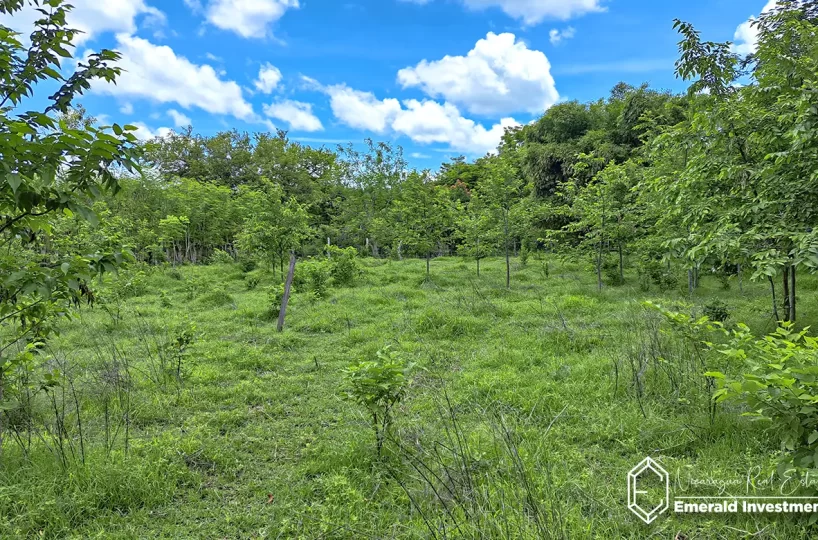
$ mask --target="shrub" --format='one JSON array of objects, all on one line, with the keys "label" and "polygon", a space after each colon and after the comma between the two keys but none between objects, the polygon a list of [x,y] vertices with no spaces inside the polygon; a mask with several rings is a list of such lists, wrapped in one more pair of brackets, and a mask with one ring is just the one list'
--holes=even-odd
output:
[{"label": "shrub", "polygon": [[414,366],[405,364],[399,354],[387,346],[376,353],[375,360],[358,362],[343,370],[346,386],[343,392],[343,396],[365,407],[370,415],[371,424],[375,434],[377,451],[380,456],[386,436],[390,433],[393,422],[393,409],[405,396],[409,383],[408,374]]},{"label": "shrub", "polygon": [[167,273],[170,278],[179,281],[183,280],[183,276],[181,272],[178,268],[174,267],[173,267],[169,269]]},{"label": "shrub", "polygon": [[331,267],[329,261],[323,260],[310,260],[302,263],[300,270],[309,290],[313,292],[318,298],[324,298],[327,294],[331,273]]},{"label": "shrub", "polygon": [[719,300],[713,300],[704,307],[703,312],[711,321],[724,322],[730,317],[729,307],[723,302]]},{"label": "shrub", "polygon": [[796,333],[792,322],[785,323],[770,335],[760,339],[753,336],[748,327],[742,323],[730,331],[719,327],[729,339],[726,343],[712,346],[718,353],[747,365],[750,372],[730,382],[722,372],[711,372],[706,374],[718,380],[718,387],[713,396],[716,402],[732,399],[744,403],[748,410],[744,415],[769,421],[771,426],[779,433],[784,454],[779,464],[780,475],[791,468],[801,473],[818,468],[818,366],[815,361],[818,356],[818,338],[807,336],[808,328]]},{"label": "shrub", "polygon": [[329,246],[328,249],[331,276],[335,284],[339,286],[352,286],[360,273],[357,261],[358,255],[357,250],[352,247],[342,249],[335,246]]},{"label": "shrub", "polygon": [[279,315],[284,295],[285,284],[281,284],[275,285],[269,288],[267,292],[267,316],[272,319]]},{"label": "shrub", "polygon": [[235,262],[234,258],[227,252],[220,249],[216,249],[213,253],[210,258],[210,264],[231,264]]},{"label": "shrub", "polygon": [[260,276],[256,275],[246,275],[244,280],[247,290],[254,290],[259,284],[261,280]]},{"label": "shrub", "polygon": [[655,284],[662,290],[669,290],[675,288],[679,283],[679,279],[677,274],[667,267],[667,265],[656,259],[642,259],[637,265],[637,271],[639,278],[640,287],[644,290],[648,290],[651,284]]},{"label": "shrub", "polygon": [[255,258],[244,255],[245,256],[240,256],[238,261],[240,266],[241,270],[246,273],[251,271],[257,268],[257,262]]},{"label": "shrub", "polygon": [[200,302],[211,307],[218,307],[230,304],[235,304],[233,297],[223,289],[216,289],[201,297]]}]

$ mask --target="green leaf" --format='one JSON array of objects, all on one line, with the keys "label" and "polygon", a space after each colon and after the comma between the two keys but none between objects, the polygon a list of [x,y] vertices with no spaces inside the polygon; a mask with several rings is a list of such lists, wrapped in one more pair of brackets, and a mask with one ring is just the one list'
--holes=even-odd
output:
[{"label": "green leaf", "polygon": [[6,181],[10,186],[14,194],[16,195],[19,188],[22,183],[22,178],[19,173],[11,173],[6,176]]}]

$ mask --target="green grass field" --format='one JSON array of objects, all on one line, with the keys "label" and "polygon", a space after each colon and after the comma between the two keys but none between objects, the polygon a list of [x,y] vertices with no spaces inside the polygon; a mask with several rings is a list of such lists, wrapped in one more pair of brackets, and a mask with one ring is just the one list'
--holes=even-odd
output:
[{"label": "green grass field", "polygon": [[[587,268],[554,260],[513,261],[511,290],[506,290],[504,260],[485,260],[478,279],[472,262],[445,257],[432,261],[432,279],[425,281],[425,261],[365,261],[356,287],[334,288],[320,301],[299,290],[292,299],[284,333],[277,333],[268,310],[267,288],[278,281],[269,273],[254,269],[260,284],[251,290],[238,264],[154,270],[127,288],[131,296],[118,305],[83,307],[48,350],[56,366],[75,377],[74,390],[54,402],[68,409],[66,446],[60,454],[47,430],[58,431],[47,406],[36,412],[42,426],[25,457],[19,445],[7,440],[0,470],[0,538],[639,538],[806,538],[806,518],[791,516],[664,515],[647,526],[627,510],[626,474],[647,455],[658,459],[671,473],[674,493],[709,489],[691,486],[690,478],[745,481],[748,470],[774,468],[779,443],[767,427],[742,418],[731,405],[722,406],[711,423],[700,369],[684,366],[684,345],[661,329],[661,316],[640,304],[646,299],[700,315],[704,305],[718,297],[730,307],[732,321],[744,321],[758,333],[774,329],[767,283],[733,282],[728,290],[708,276],[691,299],[685,290],[641,290],[633,274],[623,286],[596,291],[596,276]],[[342,368],[389,345],[417,366],[406,398],[396,411],[394,437],[379,458],[365,411],[341,397]],[[182,362],[180,383],[168,371],[164,344],[193,323],[197,335]],[[799,294],[803,325],[816,315],[816,280],[804,276]],[[640,395],[633,383],[632,360],[653,350]],[[81,409],[82,449],[74,410]]]}]

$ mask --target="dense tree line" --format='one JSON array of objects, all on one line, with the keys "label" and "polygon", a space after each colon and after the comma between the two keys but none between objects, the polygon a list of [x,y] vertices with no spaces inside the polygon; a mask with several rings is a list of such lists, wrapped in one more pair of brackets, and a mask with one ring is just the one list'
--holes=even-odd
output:
[{"label": "dense tree line", "polygon": [[[677,75],[691,83],[688,93],[678,95],[644,86],[616,85],[607,97],[590,103],[568,102],[551,107],[533,124],[507,130],[496,152],[472,161],[459,156],[435,171],[411,171],[399,147],[367,140],[365,147],[314,148],[291,141],[285,132],[249,134],[233,130],[206,137],[189,128],[139,145],[128,127],[100,126],[73,102],[93,78],[115,79],[117,54],[107,50],[89,58],[52,98],[46,110],[12,116],[10,108],[2,111],[4,175],[0,224],[4,247],[3,313],[30,329],[27,315],[43,309],[56,292],[76,302],[95,272],[112,268],[129,253],[148,264],[202,263],[223,252],[237,258],[259,258],[280,270],[291,251],[317,256],[328,243],[375,257],[423,257],[430,273],[434,255],[455,254],[475,259],[503,254],[510,283],[510,257],[548,250],[573,253],[591,262],[600,285],[622,283],[630,266],[645,284],[676,286],[679,272],[687,272],[687,288],[695,289],[701,271],[748,272],[752,279],[769,281],[775,317],[788,321],[796,318],[797,274],[818,266],[818,233],[815,229],[818,130],[817,3],[786,0],[755,22],[760,37],[757,51],[746,59],[734,54],[728,43],[705,42],[691,24],[676,22],[681,38]],[[59,75],[49,67],[58,64],[74,34],[62,31],[65,6],[58,2],[44,15],[30,55],[12,34],[5,36],[4,101],[14,106],[32,94],[38,81]]]}]

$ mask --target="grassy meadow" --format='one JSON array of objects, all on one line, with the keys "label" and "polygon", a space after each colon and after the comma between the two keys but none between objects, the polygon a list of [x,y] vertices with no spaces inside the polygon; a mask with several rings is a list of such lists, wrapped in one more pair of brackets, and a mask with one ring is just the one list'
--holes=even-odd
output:
[{"label": "grassy meadow", "polygon": [[[768,426],[751,422],[726,403],[711,421],[701,366],[691,364],[689,347],[665,328],[660,314],[640,304],[647,299],[696,316],[716,298],[728,305],[730,322],[743,321],[759,334],[774,330],[768,284],[731,280],[728,287],[707,275],[691,298],[686,281],[668,291],[638,287],[637,275],[628,275],[625,285],[596,290],[596,277],[589,267],[556,259],[512,260],[512,289],[506,290],[504,260],[483,260],[478,278],[472,261],[443,257],[432,261],[429,281],[423,260],[365,260],[355,287],[332,287],[321,299],[296,286],[283,333],[276,333],[267,290],[281,279],[263,268],[246,272],[237,264],[130,270],[116,278],[120,299],[105,295],[116,284],[106,283],[94,307],[84,306],[48,347],[48,357],[71,382],[43,393],[34,414],[41,427],[30,443],[7,441],[0,465],[0,538],[801,538],[812,528],[797,516],[664,515],[648,526],[627,511],[626,473],[648,455],[658,459],[673,474],[673,491],[709,489],[690,486],[690,479],[745,480],[750,469],[773,470],[780,443]],[[393,434],[379,457],[365,410],[342,397],[342,369],[358,360],[371,358],[387,344],[415,365],[407,395],[396,410]],[[798,292],[803,326],[815,319],[818,281],[804,275]]]}]

